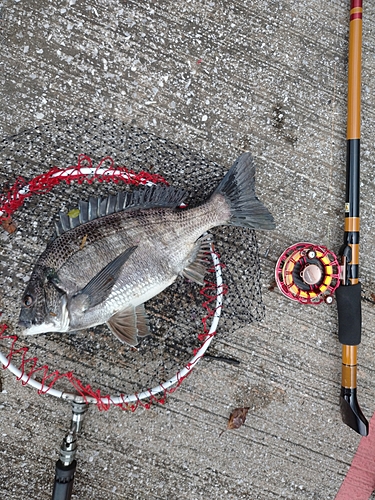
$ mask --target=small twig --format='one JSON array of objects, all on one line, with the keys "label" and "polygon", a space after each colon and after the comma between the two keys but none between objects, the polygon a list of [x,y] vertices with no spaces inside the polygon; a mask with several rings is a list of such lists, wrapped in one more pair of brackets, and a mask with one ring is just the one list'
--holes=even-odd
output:
[{"label": "small twig", "polygon": [[240,365],[240,361],[237,360],[232,358],[229,358],[221,356],[214,356],[209,354],[205,354],[204,358],[213,360],[214,361],[220,361],[224,362],[228,364],[235,365],[237,366]]}]

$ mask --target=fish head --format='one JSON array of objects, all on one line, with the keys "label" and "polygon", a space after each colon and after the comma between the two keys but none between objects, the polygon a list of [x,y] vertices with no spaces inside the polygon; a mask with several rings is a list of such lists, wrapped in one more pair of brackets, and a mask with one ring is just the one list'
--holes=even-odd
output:
[{"label": "fish head", "polygon": [[67,297],[65,292],[56,284],[56,280],[52,278],[50,272],[36,270],[32,275],[21,300],[21,309],[18,323],[20,327],[24,329],[24,334],[29,335],[50,332],[66,332],[69,328],[69,315],[67,307]]}]

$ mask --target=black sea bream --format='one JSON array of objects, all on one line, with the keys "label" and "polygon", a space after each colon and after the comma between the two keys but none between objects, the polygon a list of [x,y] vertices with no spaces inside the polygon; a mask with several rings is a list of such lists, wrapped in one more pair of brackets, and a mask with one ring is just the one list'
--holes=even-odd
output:
[{"label": "black sea bream", "polygon": [[50,332],[65,332],[83,329],[105,323],[120,340],[133,346],[138,343],[138,338],[148,334],[148,325],[143,304],[173,283],[179,274],[203,284],[205,271],[206,253],[209,249],[209,236],[203,234],[214,226],[227,225],[240,226],[252,229],[274,229],[274,223],[272,215],[255,196],[255,169],[251,155],[246,153],[239,157],[216,189],[206,202],[195,208],[179,208],[187,194],[182,190],[162,185],[148,187],[129,193],[122,192],[106,199],[90,198],[88,202],[79,202],[80,215],[75,220],[61,213],[56,237],[38,259],[22,299],[19,323],[28,335]]}]

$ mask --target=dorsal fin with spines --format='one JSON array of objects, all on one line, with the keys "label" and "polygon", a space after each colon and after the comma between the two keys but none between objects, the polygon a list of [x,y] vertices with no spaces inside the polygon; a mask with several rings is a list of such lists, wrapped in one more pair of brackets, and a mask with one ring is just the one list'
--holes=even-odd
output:
[{"label": "dorsal fin with spines", "polygon": [[64,213],[60,212],[59,217],[59,221],[55,223],[56,237],[80,225],[101,217],[127,210],[133,210],[155,208],[159,207],[170,208],[177,208],[183,201],[187,195],[185,190],[164,185],[154,185],[156,186],[147,187],[131,192],[124,191],[106,198],[100,198],[90,197],[88,201],[79,201],[78,205],[79,213],[77,217],[73,218]]}]

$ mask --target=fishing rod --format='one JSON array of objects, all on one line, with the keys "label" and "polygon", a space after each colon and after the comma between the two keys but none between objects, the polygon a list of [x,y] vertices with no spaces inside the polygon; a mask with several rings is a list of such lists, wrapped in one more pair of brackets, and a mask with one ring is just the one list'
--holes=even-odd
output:
[{"label": "fishing rod", "polygon": [[303,242],[289,247],[279,258],[276,266],[275,277],[279,288],[286,297],[303,303],[316,305],[325,302],[331,304],[335,293],[338,313],[338,337],[342,347],[342,368],[340,406],[343,422],[363,436],[367,436],[369,425],[359,406],[357,398],[357,352],[361,339],[361,285],[359,281],[359,247],[360,225],[359,205],[360,197],[360,120],[362,29],[362,0],[351,0],[350,5],[348,81],[346,187],[344,231],[344,242],[339,252],[339,259],[325,247]]},{"label": "fishing rod", "polygon": [[361,340],[361,285],[359,281],[359,247],[360,225],[359,207],[360,191],[360,121],[361,99],[361,60],[362,38],[362,0],[351,0],[350,9],[348,84],[347,150],[344,244],[340,252],[343,272],[342,285],[336,290],[339,324],[339,339],[342,344],[342,382],[340,404],[343,421],[363,436],[368,434],[368,423],[361,411],[357,399],[357,347]]}]

